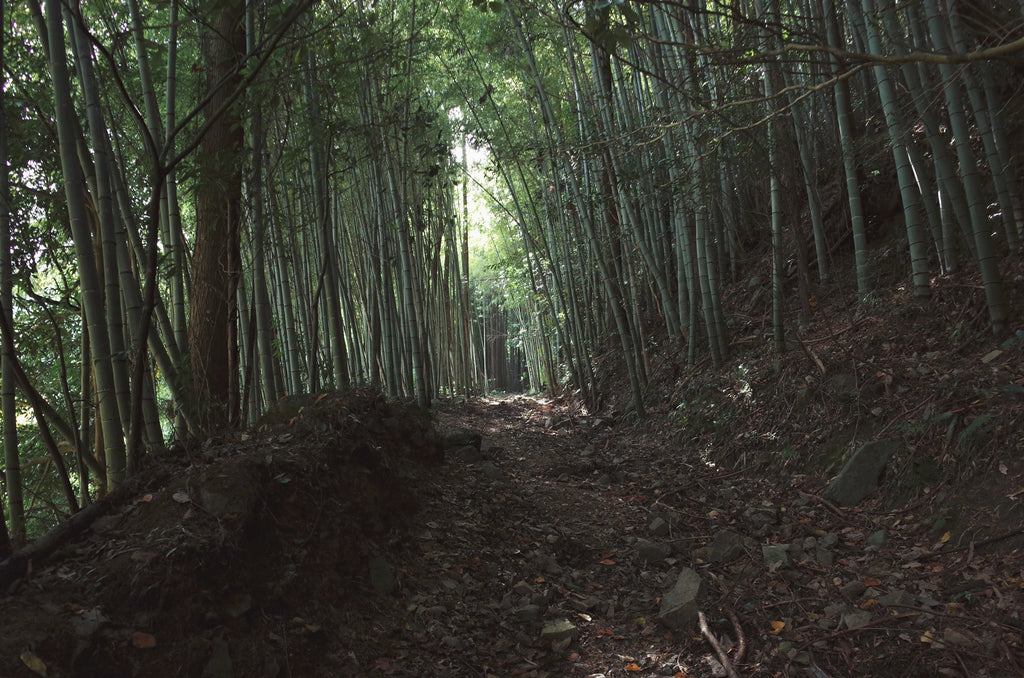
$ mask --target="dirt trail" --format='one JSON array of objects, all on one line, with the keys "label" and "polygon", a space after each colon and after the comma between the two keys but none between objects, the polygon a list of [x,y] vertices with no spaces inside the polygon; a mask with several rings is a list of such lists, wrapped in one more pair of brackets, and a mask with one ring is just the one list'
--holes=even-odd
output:
[{"label": "dirt trail", "polygon": [[[1021,676],[1021,512],[978,514],[975,534],[943,535],[919,504],[895,511],[838,508],[819,498],[823,479],[806,476],[752,477],[709,467],[694,450],[680,449],[654,423],[608,422],[551,402],[522,397],[442,403],[435,412],[440,433],[479,432],[481,447],[449,447],[444,463],[436,464],[436,439],[423,416],[371,396],[338,394],[314,398],[272,427],[213,444],[164,468],[81,540],[0,598],[0,676],[85,676],[183,676],[200,678],[362,676],[475,678],[788,676]],[[662,598],[686,567],[700,574],[707,633],[691,623],[672,631],[658,620]]]},{"label": "dirt trail", "polygon": [[[428,526],[409,541],[405,560],[405,615],[361,653],[361,675],[369,675],[366,662],[382,675],[523,676],[776,676],[1021,676],[1019,552],[1013,548],[983,552],[964,545],[942,552],[944,538],[908,510],[888,513],[840,509],[819,498],[821,480],[798,475],[789,483],[714,470],[652,430],[577,416],[543,401],[512,397],[441,409],[441,429],[471,428],[484,434],[484,460],[467,462],[451,458],[421,516]],[[694,626],[671,631],[658,622],[659,602],[684,567],[696,568],[706,584],[701,607],[708,615],[707,635]],[[545,638],[545,627],[563,619],[573,626],[568,635]],[[730,553],[716,552],[715,539],[724,532],[736,538]],[[649,561],[651,542],[664,548]],[[727,655],[719,662],[712,641]]]}]

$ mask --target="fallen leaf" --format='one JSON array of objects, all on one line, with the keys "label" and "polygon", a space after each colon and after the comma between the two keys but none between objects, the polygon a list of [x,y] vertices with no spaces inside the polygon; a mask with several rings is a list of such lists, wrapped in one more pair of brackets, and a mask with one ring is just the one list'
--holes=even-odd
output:
[{"label": "fallen leaf", "polygon": [[786,625],[786,623],[782,621],[771,621],[770,624],[772,629],[770,632],[771,635],[777,635],[782,632]]},{"label": "fallen leaf", "polygon": [[131,634],[131,641],[133,646],[139,649],[149,649],[157,646],[157,642],[155,636],[144,632],[136,631]]},{"label": "fallen leaf", "polygon": [[641,671],[640,666],[634,663],[632,663],[625,666],[624,670],[632,672],[636,672]]},{"label": "fallen leaf", "polygon": [[147,493],[141,497],[136,500],[136,503],[148,503],[152,501],[154,497],[152,493]]},{"label": "fallen leaf", "polygon": [[873,577],[866,577],[862,582],[865,586],[869,587],[873,587],[880,586],[882,582],[878,579]]},{"label": "fallen leaf", "polygon": [[950,539],[952,534],[948,531],[944,533],[940,539],[941,544],[942,543],[947,543]]},{"label": "fallen leaf", "polygon": [[609,559],[605,559],[600,561],[600,564],[608,566],[612,566],[616,565],[616,561]]},{"label": "fallen leaf", "polygon": [[47,676],[47,666],[40,658],[30,651],[26,650],[21,653],[20,658],[22,662],[32,671],[38,675],[43,676]]}]

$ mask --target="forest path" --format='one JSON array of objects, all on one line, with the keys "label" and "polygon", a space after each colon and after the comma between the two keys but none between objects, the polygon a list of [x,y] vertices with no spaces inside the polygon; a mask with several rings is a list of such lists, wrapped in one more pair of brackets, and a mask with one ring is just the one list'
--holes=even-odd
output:
[{"label": "forest path", "polygon": [[[519,676],[713,675],[706,661],[709,647],[685,650],[693,630],[673,634],[657,624],[658,600],[678,574],[677,550],[688,552],[700,535],[701,515],[687,516],[661,505],[660,494],[683,490],[702,496],[695,473],[639,432],[615,432],[606,422],[576,415],[548,402],[524,397],[508,397],[440,407],[438,421],[441,431],[473,430],[483,435],[482,458],[454,453],[434,478],[433,490],[426,491],[399,569],[405,615],[390,622],[358,655],[360,671],[373,670],[389,676]],[[648,538],[663,544],[658,563],[644,562],[637,548]],[[647,534],[656,518],[662,521],[656,536]]]},{"label": "forest path", "polygon": [[[837,508],[819,497],[826,479],[819,474],[715,469],[663,419],[609,421],[584,415],[568,405],[520,396],[442,402],[434,409],[440,433],[474,432],[483,436],[481,450],[452,447],[439,465],[430,423],[419,409],[386,401],[377,394],[340,392],[312,397],[286,407],[281,423],[238,433],[156,464],[78,539],[10,585],[0,601],[0,675],[65,677],[324,678],[342,677],[571,678],[762,676],[909,678],[1024,675],[1020,613],[1024,600],[1024,511],[1018,501],[1024,470],[1010,468],[987,483],[970,506],[951,493],[941,502],[930,493],[898,508],[886,509],[881,491],[855,508]],[[669,628],[660,617],[663,600],[687,572],[702,583],[696,606],[708,616],[706,633],[692,619]]]},{"label": "forest path", "polygon": [[[396,616],[377,610],[378,634],[371,640],[353,627],[355,675],[610,678],[620,676],[707,678],[714,676],[1021,676],[1021,638],[1015,611],[1021,603],[1019,529],[977,551],[962,538],[946,553],[941,545],[947,538],[910,509],[892,512],[840,509],[819,498],[822,479],[801,475],[772,478],[713,469],[652,424],[615,423],[582,416],[549,401],[508,397],[440,405],[437,417],[442,432],[469,430],[483,434],[483,458],[450,455],[425,494],[410,537],[403,542]],[[687,567],[699,572],[704,589],[698,605],[707,614],[709,630],[703,635],[695,622],[672,631],[659,621],[660,601]],[[713,642],[727,655],[720,663]]]}]

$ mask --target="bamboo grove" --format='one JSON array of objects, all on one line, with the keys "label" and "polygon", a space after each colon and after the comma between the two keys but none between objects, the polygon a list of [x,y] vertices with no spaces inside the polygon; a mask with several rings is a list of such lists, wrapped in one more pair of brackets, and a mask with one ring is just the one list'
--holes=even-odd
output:
[{"label": "bamboo grove", "polygon": [[[839,286],[868,301],[876,278],[896,268],[912,296],[925,300],[938,275],[977,274],[991,331],[1003,333],[1011,310],[1000,264],[1020,254],[1021,186],[1016,170],[1024,100],[1017,86],[1024,63],[1024,1],[974,3],[961,0],[768,0],[443,2],[439,0],[129,0],[124,4],[32,0],[3,6],[3,85],[0,102],[0,314],[6,518],[12,544],[23,543],[32,517],[65,515],[124,482],[146,452],[250,422],[281,396],[368,384],[427,405],[438,395],[479,393],[489,388],[572,389],[594,410],[603,402],[594,355],[614,348],[639,416],[656,362],[723,364],[742,324],[725,317],[723,295],[736,282],[764,298],[774,350],[784,351],[788,317],[806,317],[819,286]],[[475,231],[491,237],[485,253],[469,245]],[[486,172],[472,171],[469,152],[486,156]],[[485,219],[470,204],[487,203]]]}]

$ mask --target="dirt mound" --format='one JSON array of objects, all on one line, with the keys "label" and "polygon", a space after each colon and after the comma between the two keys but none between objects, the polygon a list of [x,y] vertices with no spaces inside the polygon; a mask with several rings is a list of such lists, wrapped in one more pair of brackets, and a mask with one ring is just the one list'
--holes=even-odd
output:
[{"label": "dirt mound", "polygon": [[417,507],[413,488],[426,466],[439,461],[442,449],[427,414],[364,391],[289,398],[272,409],[262,426],[156,462],[143,474],[139,490],[93,524],[84,539],[69,545],[14,586],[4,601],[4,631],[0,638],[0,675],[96,676],[243,676],[314,675],[326,648],[322,629],[333,622],[355,590],[366,588],[367,563],[387,546],[389,536],[399,533]]}]

